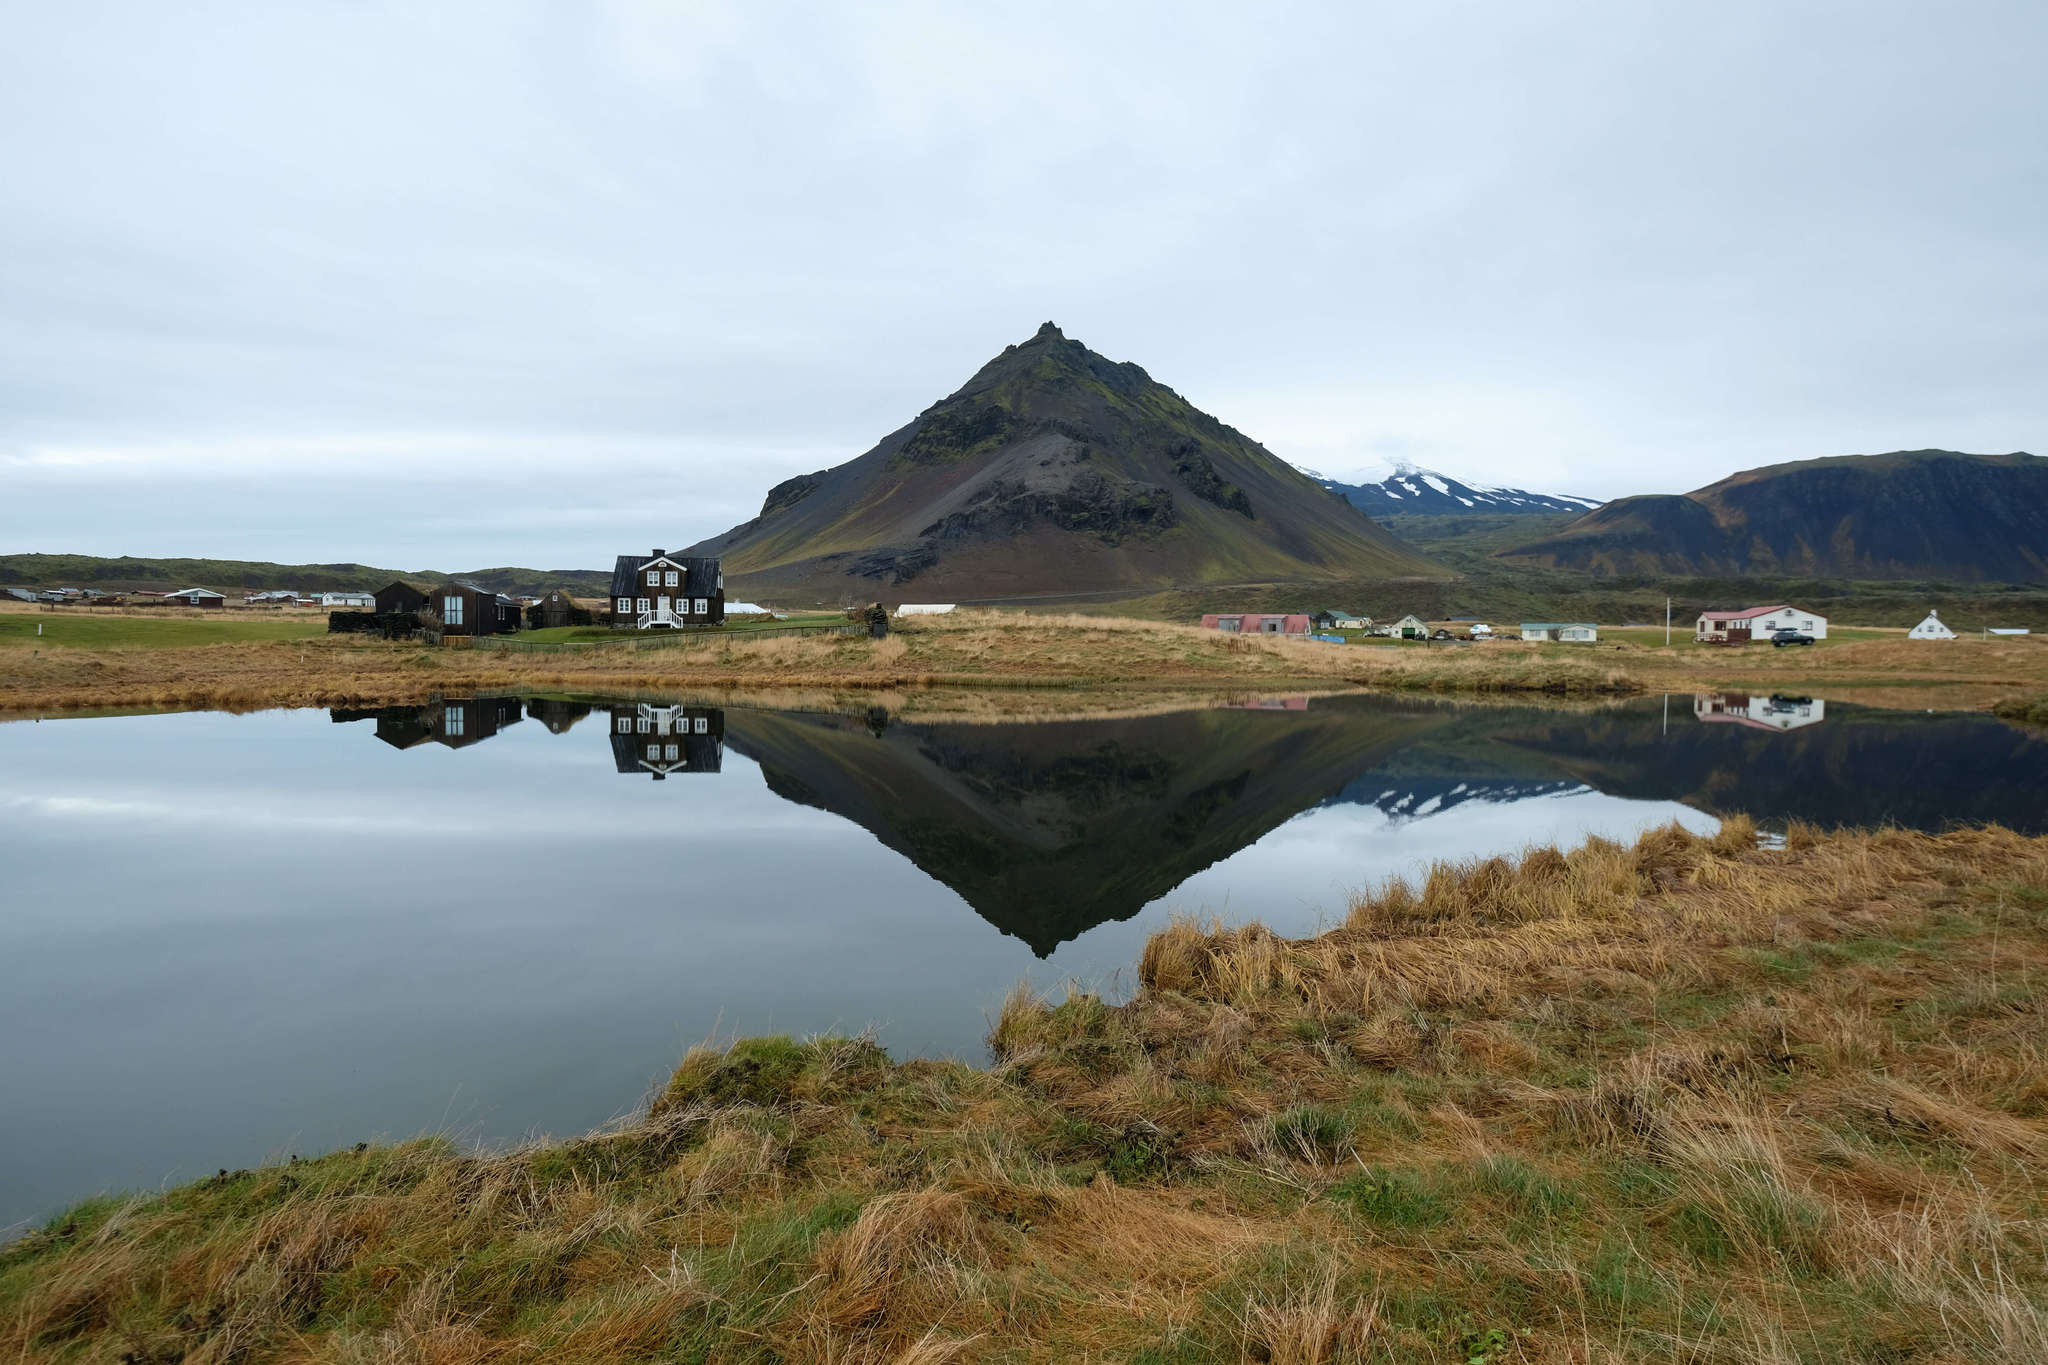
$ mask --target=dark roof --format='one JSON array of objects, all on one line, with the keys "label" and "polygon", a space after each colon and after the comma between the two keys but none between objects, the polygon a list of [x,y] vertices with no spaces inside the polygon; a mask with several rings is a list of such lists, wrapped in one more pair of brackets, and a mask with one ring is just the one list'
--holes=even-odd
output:
[{"label": "dark roof", "polygon": [[501,604],[516,606],[519,605],[509,596],[481,586],[467,580],[456,579],[451,581],[458,587],[493,598]]},{"label": "dark roof", "polygon": [[640,571],[644,565],[658,558],[668,560],[681,566],[693,584],[702,575],[710,575],[715,581],[721,562],[718,557],[687,557],[679,555],[655,553],[644,555],[621,555],[616,558],[610,597],[636,597]]}]

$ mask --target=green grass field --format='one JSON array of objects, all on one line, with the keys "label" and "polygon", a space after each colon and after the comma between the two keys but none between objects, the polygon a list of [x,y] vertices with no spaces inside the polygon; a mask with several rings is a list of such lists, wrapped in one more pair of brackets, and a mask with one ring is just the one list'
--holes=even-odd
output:
[{"label": "green grass field", "polygon": [[24,611],[0,614],[0,646],[63,648],[174,648],[221,643],[238,643],[312,638],[326,634],[325,618],[249,617],[226,612],[207,617],[185,615],[157,617],[71,614]]}]

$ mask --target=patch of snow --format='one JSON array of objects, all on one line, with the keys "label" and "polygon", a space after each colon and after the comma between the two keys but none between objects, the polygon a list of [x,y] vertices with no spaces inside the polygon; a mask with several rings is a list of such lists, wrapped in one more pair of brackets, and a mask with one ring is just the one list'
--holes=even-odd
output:
[{"label": "patch of snow", "polygon": [[1421,476],[1424,482],[1432,487],[1440,494],[1450,497],[1450,489],[1447,483],[1440,477],[1430,474],[1425,474]]},{"label": "patch of snow", "polygon": [[1460,496],[1456,499],[1467,507],[1476,506],[1475,502],[1471,499]]},{"label": "patch of snow", "polygon": [[1390,487],[1383,489],[1387,497],[1399,499],[1402,495]]}]

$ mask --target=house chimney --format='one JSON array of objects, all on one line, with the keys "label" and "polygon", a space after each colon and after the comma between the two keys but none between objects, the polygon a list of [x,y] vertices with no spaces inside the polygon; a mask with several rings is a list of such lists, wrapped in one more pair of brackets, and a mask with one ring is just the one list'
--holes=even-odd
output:
[{"label": "house chimney", "polygon": [[660,547],[655,547],[652,552],[652,558],[660,558],[664,556],[664,550]]}]

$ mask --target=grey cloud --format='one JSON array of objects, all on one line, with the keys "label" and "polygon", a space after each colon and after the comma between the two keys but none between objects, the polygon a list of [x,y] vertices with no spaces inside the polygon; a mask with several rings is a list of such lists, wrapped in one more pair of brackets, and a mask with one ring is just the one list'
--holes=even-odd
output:
[{"label": "grey cloud", "polygon": [[[2038,225],[2048,204],[2048,102],[2035,75],[2048,48],[2048,10],[2037,4],[1431,5],[678,5],[16,6],[0,45],[0,479],[0,547],[362,560],[403,564],[603,564],[617,545],[690,540],[752,513],[768,483],[858,453],[1048,317],[1110,356],[1133,360],[1284,456],[1338,472],[1400,454],[1469,478],[1598,494],[1680,489],[1768,460],[1924,445],[2039,450],[2048,409],[2048,282]],[[508,513],[486,526],[379,512],[388,489],[423,510],[457,469],[503,469],[540,512],[563,501],[522,481],[550,473],[577,489],[574,517]],[[664,477],[655,506],[630,485]]]}]

